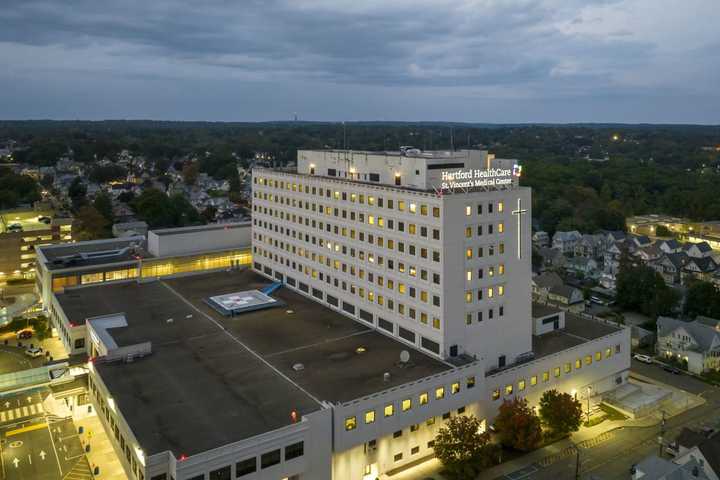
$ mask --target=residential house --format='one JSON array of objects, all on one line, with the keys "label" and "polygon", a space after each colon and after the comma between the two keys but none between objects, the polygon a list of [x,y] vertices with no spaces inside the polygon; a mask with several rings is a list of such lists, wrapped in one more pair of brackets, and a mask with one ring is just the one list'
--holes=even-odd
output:
[{"label": "residential house", "polygon": [[565,263],[565,269],[581,275],[586,278],[593,278],[599,276],[600,273],[598,267],[598,263],[593,258],[583,257],[575,257],[567,259]]},{"label": "residential house", "polygon": [[700,462],[692,459],[682,465],[678,463],[653,455],[646,458],[639,463],[631,467],[630,472],[630,480],[712,480],[706,475]]},{"label": "residential house", "polygon": [[706,242],[700,242],[698,243],[688,243],[684,245],[684,249],[688,256],[695,258],[703,258],[712,256],[713,251],[710,245]]},{"label": "residential house", "polygon": [[634,256],[641,261],[646,264],[657,260],[665,253],[655,245],[650,245],[638,249],[634,252]]},{"label": "residential house", "polygon": [[632,249],[635,250],[643,248],[650,246],[652,242],[650,238],[644,235],[631,235],[629,244]]},{"label": "residential house", "polygon": [[713,431],[707,432],[701,432],[692,430],[688,428],[683,428],[677,438],[668,447],[667,451],[673,454],[674,458],[673,462],[677,464],[685,464],[690,461],[695,460],[701,465],[705,474],[709,478],[713,480],[720,480],[720,435],[714,435]]},{"label": "residential house", "polygon": [[704,281],[712,281],[714,277],[714,273],[718,270],[718,265],[712,257],[702,257],[698,258],[694,257],[689,257],[687,262],[684,266],[682,272],[683,279],[682,280],[684,285],[688,279],[692,279]]},{"label": "residential house", "polygon": [[606,243],[610,244],[611,243],[623,243],[626,239],[627,234],[623,231],[609,231],[605,233]]},{"label": "residential house", "polygon": [[667,240],[659,240],[654,244],[664,253],[677,253],[682,251],[682,246],[677,240],[673,239]]},{"label": "residential house", "polygon": [[554,287],[562,286],[564,283],[561,277],[556,272],[546,272],[532,278],[532,289],[533,299],[542,303],[547,303],[550,289]]},{"label": "residential house", "polygon": [[689,260],[689,257],[683,252],[680,253],[666,254],[648,265],[653,268],[660,274],[668,285],[677,285],[682,284],[682,273],[685,266]]},{"label": "residential house", "polygon": [[706,317],[698,317],[693,321],[687,321],[661,316],[657,320],[657,352],[667,358],[672,358],[686,364],[689,371],[698,374],[708,371],[720,370],[720,320],[713,319]]},{"label": "residential house", "polygon": [[543,231],[538,231],[533,234],[532,239],[532,243],[534,247],[538,249],[548,247],[550,243],[550,238],[547,232]]},{"label": "residential house", "polygon": [[585,307],[583,294],[579,289],[563,284],[564,285],[551,287],[548,293],[548,303],[557,307],[575,312],[583,312]]},{"label": "residential house", "polygon": [[578,256],[597,259],[603,256],[606,245],[605,236],[602,234],[583,234],[581,238],[577,243],[574,250],[575,256]]},{"label": "residential house", "polygon": [[613,277],[615,277],[619,271],[620,261],[623,251],[624,246],[622,242],[612,242],[607,244],[604,252],[603,259],[604,272]]},{"label": "residential house", "polygon": [[542,259],[542,269],[555,269],[563,267],[567,259],[562,253],[559,249],[553,248],[542,248],[538,250],[538,253]]},{"label": "residential house", "polygon": [[583,236],[577,231],[558,231],[553,235],[552,242],[552,248],[556,248],[566,255],[574,253],[575,247],[578,242]]}]

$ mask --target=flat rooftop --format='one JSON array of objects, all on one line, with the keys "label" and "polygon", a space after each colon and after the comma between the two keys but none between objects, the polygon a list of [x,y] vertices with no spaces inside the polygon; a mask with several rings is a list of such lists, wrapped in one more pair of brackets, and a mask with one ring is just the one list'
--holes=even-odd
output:
[{"label": "flat rooftop", "polygon": [[[176,454],[190,455],[289,425],[291,411],[295,410],[302,415],[322,408],[320,401],[345,402],[453,368],[285,288],[271,294],[287,306],[224,317],[205,303],[207,297],[245,290],[261,289],[272,282],[248,270],[199,275],[141,284],[132,282],[70,290],[56,297],[71,322],[79,324],[94,316],[124,313],[128,326],[107,330],[119,346],[151,341],[153,354],[130,363],[96,363],[96,368],[143,447],[150,454],[170,449]],[[399,355],[404,349],[412,352],[409,366],[399,366]],[[292,367],[303,363],[304,369],[298,372]],[[384,372],[390,372],[390,381],[383,381]],[[358,347],[364,347],[366,353],[357,353]]]},{"label": "flat rooftop", "polygon": [[539,358],[557,353],[564,350],[580,345],[617,332],[621,331],[621,328],[606,324],[593,320],[584,319],[568,312],[565,312],[565,329],[557,330],[541,335],[532,337],[532,346],[535,358]]},{"label": "flat rooftop", "polygon": [[178,235],[190,233],[195,233],[222,230],[226,230],[249,227],[252,222],[238,222],[236,223],[230,223],[214,224],[194,226],[163,229],[151,230],[155,235],[162,236]]},{"label": "flat rooftop", "polygon": [[[40,247],[47,261],[46,265],[49,270],[55,270],[67,268],[98,265],[136,260],[140,258],[149,258],[153,257],[145,248],[144,237],[130,237],[126,238],[108,241],[104,240],[54,245]],[[134,245],[134,248],[129,248]]]},{"label": "flat rooftop", "polygon": [[[51,225],[52,221],[55,217],[55,213],[48,210],[39,211],[31,210],[25,211],[12,211],[0,212],[0,233],[13,233],[7,229],[11,225],[20,225],[25,233],[45,230],[49,231],[52,227]],[[45,218],[45,222],[39,220]]]}]

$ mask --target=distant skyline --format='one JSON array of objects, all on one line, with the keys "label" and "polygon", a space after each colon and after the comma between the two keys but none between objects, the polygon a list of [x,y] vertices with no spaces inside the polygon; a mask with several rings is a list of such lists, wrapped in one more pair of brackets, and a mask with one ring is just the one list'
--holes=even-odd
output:
[{"label": "distant skyline", "polygon": [[206,0],[198,3],[187,0],[72,0],[5,0],[0,11],[0,119],[125,119],[243,121],[298,120],[325,121],[446,121],[492,123],[675,123],[720,124],[720,3],[716,0],[354,0]]}]

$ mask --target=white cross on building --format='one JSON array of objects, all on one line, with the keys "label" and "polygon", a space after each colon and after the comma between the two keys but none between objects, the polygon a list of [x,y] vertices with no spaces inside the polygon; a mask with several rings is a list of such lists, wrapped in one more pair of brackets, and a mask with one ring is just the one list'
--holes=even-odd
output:
[{"label": "white cross on building", "polygon": [[522,215],[529,211],[526,209],[522,209],[521,203],[521,199],[518,197],[517,204],[517,209],[512,211],[512,215],[516,215],[518,224],[517,225],[517,255],[518,259],[522,259]]}]

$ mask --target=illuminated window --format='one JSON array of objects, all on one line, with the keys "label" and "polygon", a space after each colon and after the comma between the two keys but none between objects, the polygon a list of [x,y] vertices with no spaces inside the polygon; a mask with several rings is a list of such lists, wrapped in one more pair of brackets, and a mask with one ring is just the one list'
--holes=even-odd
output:
[{"label": "illuminated window", "polygon": [[525,389],[526,385],[526,383],[524,379],[520,379],[518,383],[518,389],[521,391]]},{"label": "illuminated window", "polygon": [[612,350],[611,348],[607,348],[605,352],[605,357],[608,358],[612,356]]},{"label": "illuminated window", "polygon": [[595,360],[597,361],[601,361],[602,359],[602,352],[598,351],[595,354]]},{"label": "illuminated window", "polygon": [[411,399],[404,399],[402,402],[402,411],[406,411],[410,410],[412,406],[412,402]]},{"label": "illuminated window", "polygon": [[398,210],[402,212],[405,211],[405,202],[401,200],[399,201],[398,202]]},{"label": "illuminated window", "polygon": [[471,270],[467,270],[466,273],[466,279],[468,282],[472,281],[472,272]]},{"label": "illuminated window", "polygon": [[572,368],[571,362],[570,364],[569,362],[564,364],[564,370],[566,374],[571,372]]},{"label": "illuminated window", "polygon": [[504,231],[504,223],[499,223],[498,226],[498,233],[503,233]]},{"label": "illuminated window", "polygon": [[513,385],[511,384],[509,384],[505,386],[505,395],[511,395],[513,392]]},{"label": "illuminated window", "polygon": [[556,377],[560,377],[561,371],[560,367],[555,367],[554,370],[554,376]]},{"label": "illuminated window", "polygon": [[503,212],[504,210],[504,202],[499,202],[498,205],[498,212]]},{"label": "illuminated window", "polygon": [[474,376],[472,376],[467,378],[466,385],[467,388],[474,388],[475,386],[476,381]]},{"label": "illuminated window", "polygon": [[438,218],[440,217],[440,208],[438,207],[433,207],[433,217]]},{"label": "illuminated window", "polygon": [[503,275],[505,272],[505,268],[504,264],[499,264],[498,269],[498,271],[499,275]]},{"label": "illuminated window", "polygon": [[451,393],[454,394],[458,393],[460,390],[460,383],[458,382],[456,382],[451,384]]},{"label": "illuminated window", "polygon": [[345,429],[346,431],[350,431],[356,429],[357,425],[356,417],[354,416],[350,416],[352,417],[347,417],[345,420]]},{"label": "illuminated window", "polygon": [[578,369],[582,368],[582,363],[581,359],[576,359],[575,364],[575,368]]},{"label": "illuminated window", "polygon": [[531,376],[530,383],[531,386],[535,386],[537,383],[537,377],[538,376],[535,375]]},{"label": "illuminated window", "polygon": [[488,290],[487,294],[488,298],[493,298],[494,295],[494,291],[493,287],[489,287]]},{"label": "illuminated window", "polygon": [[436,399],[443,399],[444,397],[444,387],[438,387],[437,389],[436,387],[435,395]]},{"label": "illuminated window", "polygon": [[374,410],[370,410],[365,412],[365,423],[367,424],[374,423],[375,419],[375,412]]},{"label": "illuminated window", "polygon": [[472,230],[471,227],[466,227],[465,230],[465,237],[467,238],[471,238],[472,234]]},{"label": "illuminated window", "polygon": [[375,220],[374,216],[370,215],[368,217],[368,224],[374,225],[375,224]]},{"label": "illuminated window", "polygon": [[502,285],[498,286],[498,294],[499,296],[503,296],[504,294],[504,287],[505,286]]},{"label": "illuminated window", "polygon": [[422,204],[420,208],[420,211],[421,215],[426,216],[427,216],[428,212],[428,210],[427,205]]},{"label": "illuminated window", "polygon": [[465,209],[465,214],[466,216],[470,216],[472,212],[472,210],[471,206],[466,206]]},{"label": "illuminated window", "polygon": [[419,403],[420,405],[424,405],[428,404],[429,398],[429,396],[427,392],[424,392],[419,395]]},{"label": "illuminated window", "polygon": [[384,416],[387,417],[393,416],[394,412],[394,406],[393,404],[389,404],[384,407]]},{"label": "illuminated window", "polygon": [[416,213],[417,207],[417,205],[413,203],[410,203],[409,205],[409,209],[410,213]]},{"label": "illuminated window", "polygon": [[492,394],[492,400],[498,400],[500,397],[500,391],[499,389],[495,389]]},{"label": "illuminated window", "polygon": [[465,295],[465,299],[466,303],[472,303],[472,291],[466,291]]},{"label": "illuminated window", "polygon": [[587,355],[586,357],[585,355],[585,364],[588,365],[592,364],[592,357],[591,355]]},{"label": "illuminated window", "polygon": [[471,248],[467,248],[466,251],[466,259],[472,259],[473,255],[473,249]]}]

